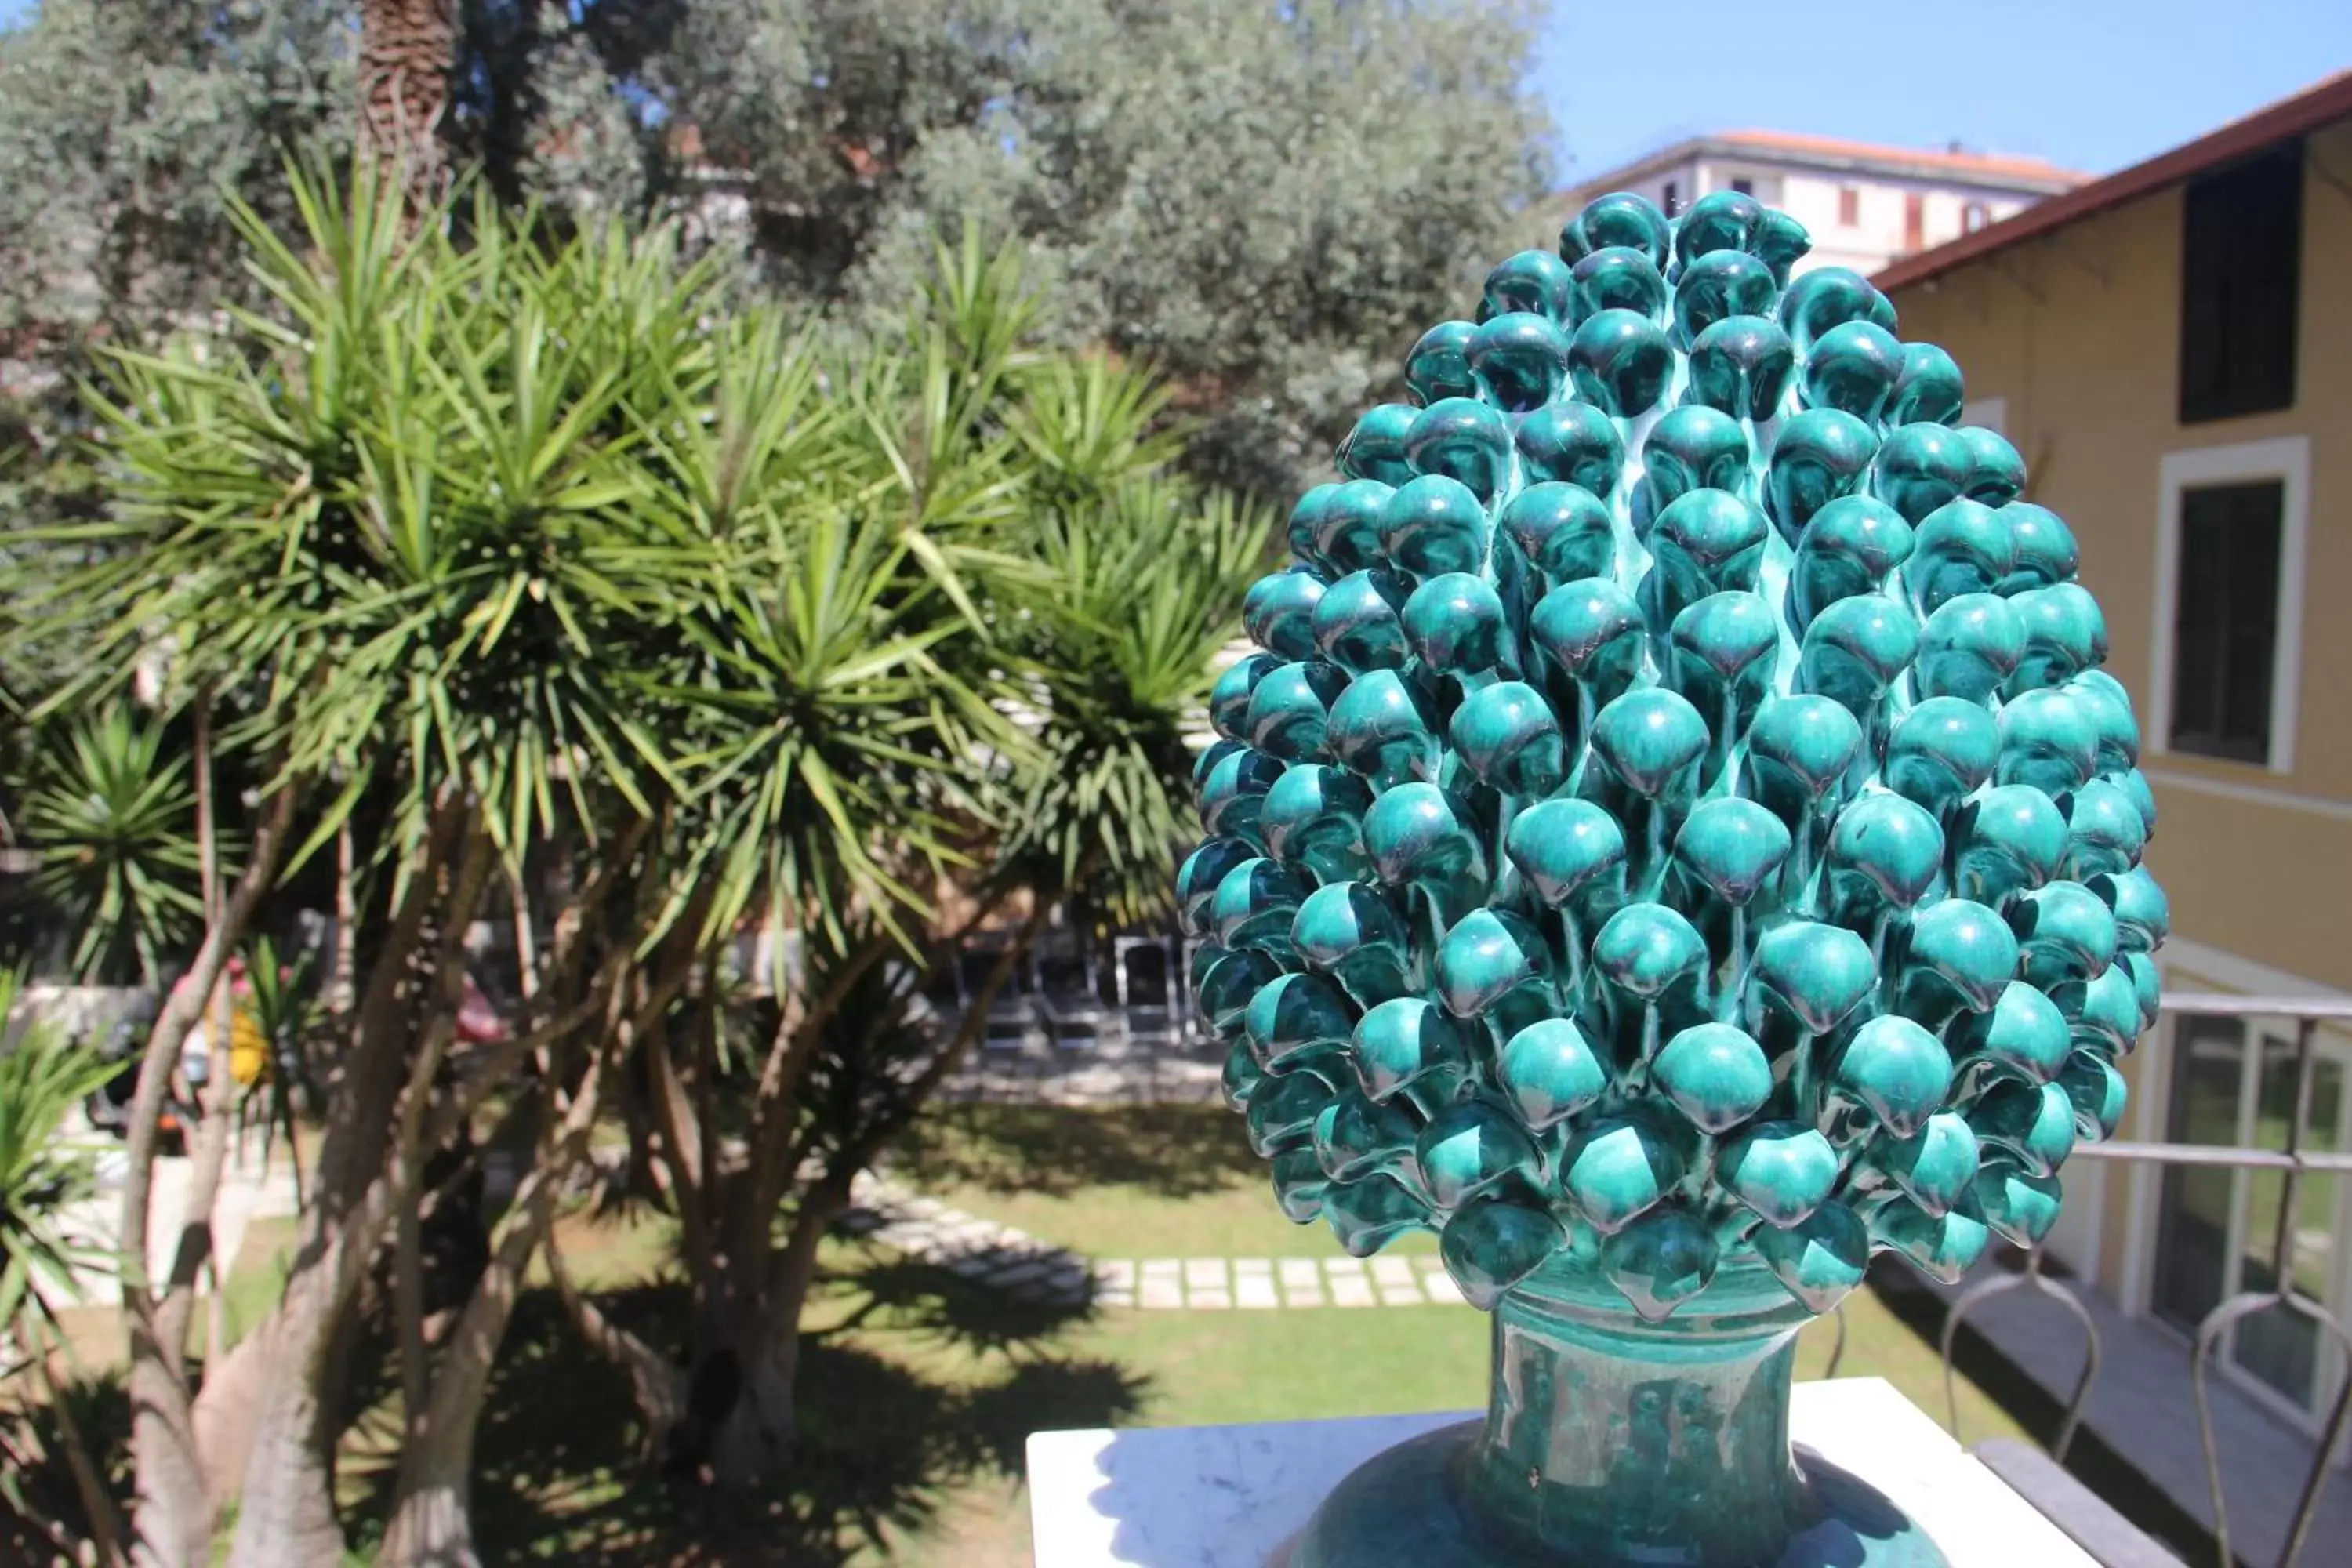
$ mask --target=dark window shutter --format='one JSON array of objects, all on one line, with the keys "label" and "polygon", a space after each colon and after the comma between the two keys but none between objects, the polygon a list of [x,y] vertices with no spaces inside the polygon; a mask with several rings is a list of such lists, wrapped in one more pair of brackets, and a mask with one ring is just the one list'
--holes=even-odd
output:
[{"label": "dark window shutter", "polygon": [[2252,763],[2267,761],[2271,742],[2271,704],[2283,524],[2284,485],[2278,480],[2194,488],[2182,492],[2176,596],[2171,746],[2178,751]]},{"label": "dark window shutter", "polygon": [[2184,193],[2179,386],[2179,420],[2186,425],[2286,408],[2294,405],[2299,296],[2303,172],[2302,143],[2294,141],[2227,170],[2190,183]]}]

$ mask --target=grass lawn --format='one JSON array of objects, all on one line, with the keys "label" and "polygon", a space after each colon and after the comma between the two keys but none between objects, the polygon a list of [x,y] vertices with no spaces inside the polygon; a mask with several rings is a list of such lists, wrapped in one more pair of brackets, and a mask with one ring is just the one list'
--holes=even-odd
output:
[{"label": "grass lawn", "polygon": [[[1328,1226],[1293,1225],[1276,1208],[1265,1162],[1250,1152],[1240,1118],[1216,1105],[1158,1105],[1095,1110],[1050,1106],[959,1105],[936,1111],[893,1159],[895,1177],[933,1197],[1097,1258],[1343,1256]],[[1402,1254],[1434,1254],[1434,1237],[1417,1232],[1390,1248]]]},{"label": "grass lawn", "polygon": [[[1057,1427],[1240,1422],[1473,1407],[1483,1404],[1488,1321],[1465,1306],[1259,1311],[1094,1311],[1020,1302],[863,1241],[828,1242],[821,1287],[804,1323],[801,1463],[790,1480],[765,1493],[719,1493],[652,1475],[620,1374],[583,1350],[542,1280],[522,1293],[478,1437],[476,1496],[485,1561],[597,1565],[798,1563],[815,1568],[1015,1568],[1030,1562],[1022,1461],[1027,1434]],[[1328,1231],[1283,1222],[1231,1115],[1212,1107],[1097,1111],[992,1107],[948,1110],[897,1166],[899,1178],[969,1210],[1106,1256],[1284,1256],[1331,1250]],[[669,1223],[640,1210],[626,1217],[565,1216],[564,1255],[611,1316],[667,1347],[677,1344],[685,1293],[668,1268]],[[1941,1373],[1932,1347],[1874,1292],[1850,1299],[1843,1375],[1883,1375],[1941,1421]],[[342,1500],[361,1561],[381,1519],[396,1436],[394,1379],[380,1360],[361,1378],[365,1412],[346,1439]],[[229,1288],[230,1319],[239,1329],[257,1317],[281,1273],[287,1227],[255,1226]],[[1969,1440],[2020,1428],[1972,1382],[1960,1382],[1962,1426]],[[1821,1375],[1835,1329],[1824,1321],[1800,1341],[1799,1377]]]}]

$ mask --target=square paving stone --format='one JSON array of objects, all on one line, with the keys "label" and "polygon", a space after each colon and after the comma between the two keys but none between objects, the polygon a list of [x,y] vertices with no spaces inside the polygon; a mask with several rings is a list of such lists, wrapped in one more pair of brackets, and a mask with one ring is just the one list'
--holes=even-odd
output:
[{"label": "square paving stone", "polygon": [[1422,1282],[1423,1288],[1431,1301],[1450,1304],[1464,1304],[1465,1300],[1458,1286],[1450,1276],[1442,1271],[1424,1274]]},{"label": "square paving stone", "polygon": [[1277,1267],[1279,1277],[1286,1288],[1319,1289],[1321,1275],[1317,1259],[1303,1258],[1286,1258],[1279,1260]]},{"label": "square paving stone", "polygon": [[1367,1279],[1340,1276],[1330,1279],[1329,1291],[1333,1305],[1342,1308],[1370,1308],[1379,1304],[1370,1282]]},{"label": "square paving stone", "polygon": [[1223,1289],[1193,1289],[1188,1292],[1187,1306],[1196,1310],[1230,1310],[1234,1304],[1231,1296]]},{"label": "square paving stone", "polygon": [[1094,1269],[1095,1277],[1108,1288],[1121,1289],[1132,1289],[1137,1277],[1137,1265],[1133,1259],[1112,1259],[1098,1263]]},{"label": "square paving stone", "polygon": [[1370,1272],[1375,1282],[1383,1287],[1398,1287],[1410,1288],[1413,1281],[1412,1268],[1409,1259],[1396,1256],[1381,1256],[1370,1260]]},{"label": "square paving stone", "polygon": [[1180,1282],[1146,1278],[1140,1288],[1138,1298],[1139,1306],[1148,1310],[1176,1310],[1184,1307],[1184,1294]]},{"label": "square paving stone", "polygon": [[1193,1258],[1186,1260],[1182,1275],[1189,1289],[1196,1291],[1205,1289],[1223,1290],[1226,1283],[1226,1266],[1223,1258]]},{"label": "square paving stone", "polygon": [[1248,1310],[1267,1310],[1279,1308],[1280,1300],[1271,1277],[1244,1276],[1236,1279],[1234,1292],[1234,1303],[1239,1308]]}]

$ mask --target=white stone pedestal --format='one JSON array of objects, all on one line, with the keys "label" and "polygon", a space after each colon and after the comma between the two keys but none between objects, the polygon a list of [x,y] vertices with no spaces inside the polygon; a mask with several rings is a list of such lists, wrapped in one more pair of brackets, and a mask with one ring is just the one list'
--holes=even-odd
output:
[{"label": "white stone pedestal", "polygon": [[[1262,1568],[1272,1563],[1337,1481],[1375,1453],[1433,1428],[1473,1417],[1475,1412],[1208,1427],[1049,1432],[1032,1435],[1026,1446],[1036,1568]],[[1934,1539],[1955,1568],[2095,1568],[2094,1561],[1883,1379],[1856,1378],[1797,1384],[1792,1395],[1791,1438],[1878,1489]]]}]

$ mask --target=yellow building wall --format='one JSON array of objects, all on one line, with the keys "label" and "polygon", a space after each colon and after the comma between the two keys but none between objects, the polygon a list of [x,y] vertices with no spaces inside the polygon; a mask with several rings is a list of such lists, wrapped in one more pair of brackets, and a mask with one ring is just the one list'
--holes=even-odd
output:
[{"label": "yellow building wall", "polygon": [[1939,342],[1963,367],[1969,399],[2005,399],[2005,430],[2029,465],[2029,498],[2059,512],[2082,545],[2082,579],[2103,605],[2111,638],[2110,669],[2131,691],[2146,729],[2148,718],[2161,459],[2168,453],[2290,436],[2310,438],[2309,518],[2299,695],[2292,773],[2173,753],[2146,757],[2161,818],[2148,860],[2168,890],[2177,933],[2327,986],[2352,991],[2352,122],[2315,133],[2306,143],[2296,402],[2285,412],[2181,426],[2177,415],[2182,195],[2177,187],[2021,243],[1893,295],[1904,339]]}]

